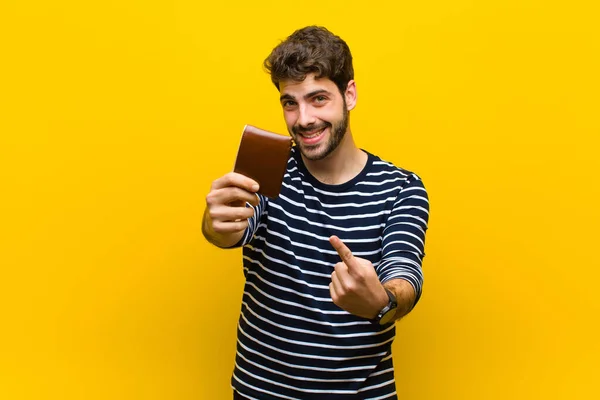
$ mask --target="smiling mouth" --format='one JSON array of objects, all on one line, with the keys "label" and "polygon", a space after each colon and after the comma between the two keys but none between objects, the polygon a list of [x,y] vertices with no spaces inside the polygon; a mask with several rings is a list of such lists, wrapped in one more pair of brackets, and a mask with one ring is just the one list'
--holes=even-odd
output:
[{"label": "smiling mouth", "polygon": [[322,129],[308,133],[300,133],[300,136],[307,139],[312,139],[317,137],[323,133],[326,128],[322,128]]}]

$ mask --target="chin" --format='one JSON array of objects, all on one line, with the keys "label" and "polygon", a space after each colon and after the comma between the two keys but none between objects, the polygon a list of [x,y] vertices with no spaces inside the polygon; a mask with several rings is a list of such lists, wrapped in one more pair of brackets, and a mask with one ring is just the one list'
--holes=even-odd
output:
[{"label": "chin", "polygon": [[332,150],[326,147],[319,146],[307,148],[299,146],[301,152],[304,157],[309,160],[314,161],[318,161],[324,159],[331,154]]}]

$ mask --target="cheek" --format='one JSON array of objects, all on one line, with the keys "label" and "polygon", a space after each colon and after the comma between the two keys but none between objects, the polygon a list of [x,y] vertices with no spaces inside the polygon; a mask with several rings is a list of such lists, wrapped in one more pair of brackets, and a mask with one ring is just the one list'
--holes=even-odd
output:
[{"label": "cheek", "polygon": [[328,110],[327,112],[321,113],[320,118],[322,121],[326,121],[330,124],[334,124],[338,122],[339,118],[339,114],[336,112],[332,110]]},{"label": "cheek", "polygon": [[324,120],[330,123],[337,123],[342,119],[343,115],[343,108],[336,104],[331,104],[330,106],[322,109],[320,113],[320,119]]},{"label": "cheek", "polygon": [[288,112],[284,111],[284,118],[285,122],[288,127],[289,128],[293,127],[297,119],[294,112]]}]

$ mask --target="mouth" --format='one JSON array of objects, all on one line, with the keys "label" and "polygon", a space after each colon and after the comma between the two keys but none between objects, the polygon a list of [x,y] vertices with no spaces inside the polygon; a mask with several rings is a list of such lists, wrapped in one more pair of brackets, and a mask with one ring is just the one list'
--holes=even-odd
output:
[{"label": "mouth", "polygon": [[317,143],[324,135],[324,133],[327,128],[328,127],[325,127],[318,130],[311,131],[307,132],[298,133],[297,137],[300,137],[302,142],[309,145]]}]

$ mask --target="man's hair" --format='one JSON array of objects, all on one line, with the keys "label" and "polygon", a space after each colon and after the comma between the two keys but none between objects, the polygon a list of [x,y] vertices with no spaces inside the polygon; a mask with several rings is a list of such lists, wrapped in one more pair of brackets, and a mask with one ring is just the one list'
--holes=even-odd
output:
[{"label": "man's hair", "polygon": [[343,95],[349,81],[354,79],[354,73],[351,52],[346,42],[323,27],[315,26],[309,26],[296,31],[272,50],[271,54],[264,60],[264,68],[270,73],[272,81],[279,91],[279,81],[289,79],[296,81],[303,81],[307,74],[314,73],[316,78],[327,78],[334,82]]}]

